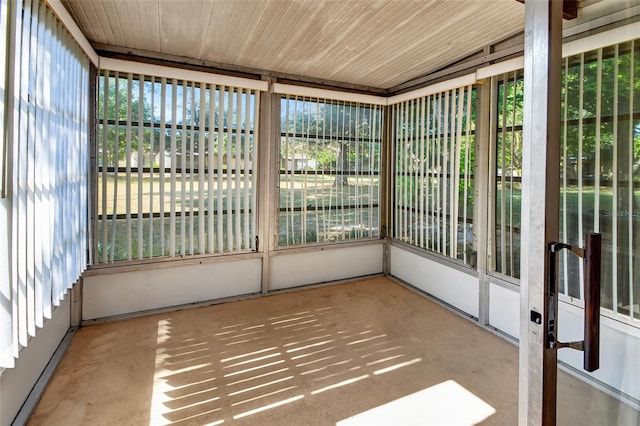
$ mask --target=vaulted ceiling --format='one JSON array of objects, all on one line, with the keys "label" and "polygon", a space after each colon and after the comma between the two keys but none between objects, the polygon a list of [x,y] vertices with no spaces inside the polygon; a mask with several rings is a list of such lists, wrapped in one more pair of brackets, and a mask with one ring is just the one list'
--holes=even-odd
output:
[{"label": "vaulted ceiling", "polygon": [[513,0],[212,0],[62,0],[64,4],[94,47],[101,50],[130,51],[148,56],[152,52],[162,55],[188,58],[216,65],[223,69],[251,71],[284,75],[383,89],[387,89],[441,68],[477,52],[487,45],[521,32],[523,28],[524,5]]}]

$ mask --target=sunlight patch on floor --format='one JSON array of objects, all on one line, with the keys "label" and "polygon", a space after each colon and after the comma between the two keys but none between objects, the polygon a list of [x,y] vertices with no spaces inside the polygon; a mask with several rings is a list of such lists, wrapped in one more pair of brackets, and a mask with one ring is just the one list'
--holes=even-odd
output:
[{"label": "sunlight patch on floor", "polygon": [[407,426],[414,425],[454,425],[458,426],[475,425],[485,420],[497,412],[494,408],[453,380],[449,380],[423,390],[369,410],[338,422],[336,426],[362,426],[400,424]]}]

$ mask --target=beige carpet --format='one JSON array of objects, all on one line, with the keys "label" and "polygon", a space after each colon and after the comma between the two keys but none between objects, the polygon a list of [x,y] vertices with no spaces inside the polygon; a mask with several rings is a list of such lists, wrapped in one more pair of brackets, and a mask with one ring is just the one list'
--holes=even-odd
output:
[{"label": "beige carpet", "polygon": [[[79,330],[32,417],[31,425],[134,425],[163,424],[334,425],[348,426],[378,424],[474,424],[517,425],[517,347],[384,277],[365,280],[86,327]],[[596,409],[610,414],[616,402],[578,381],[564,376],[569,390],[602,402],[574,407],[563,401],[558,409],[571,417],[558,424],[599,424]]]}]

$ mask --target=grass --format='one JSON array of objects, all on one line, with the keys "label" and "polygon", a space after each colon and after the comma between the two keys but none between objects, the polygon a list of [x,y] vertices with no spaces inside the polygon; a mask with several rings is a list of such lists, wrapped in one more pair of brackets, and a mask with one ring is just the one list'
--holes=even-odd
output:
[{"label": "grass", "polygon": [[[173,233],[177,253],[198,253],[201,246],[208,251],[208,219],[207,215],[179,218],[182,212],[198,211],[201,200],[206,211],[211,196],[215,211],[224,212],[228,209],[254,211],[251,194],[255,190],[249,177],[241,176],[238,182],[233,175],[229,181],[224,175],[219,184],[216,176],[210,186],[206,175],[202,175],[202,195],[199,176],[183,176],[177,174],[174,187],[170,179],[165,179],[161,189],[159,176],[145,173],[139,185],[138,174],[132,175],[129,186],[121,173],[117,179],[112,173],[106,177],[107,210],[102,210],[102,175],[99,176],[98,186],[99,190],[98,207],[100,213],[113,214],[126,214],[128,199],[131,214],[139,213],[139,198],[142,202],[142,212],[170,212],[172,195],[174,190],[176,221],[173,229],[169,219],[132,219],[130,232],[125,220],[116,220],[114,231],[112,220],[107,223],[107,250],[111,251],[111,243],[115,233],[114,259],[123,259],[138,256],[138,226],[143,225],[143,257],[148,257],[151,253],[147,246],[152,246],[153,256],[170,254],[168,242]],[[302,242],[328,241],[375,236],[378,231],[378,211],[369,212],[369,205],[378,203],[379,177],[347,177],[348,185],[341,185],[335,176],[307,175],[281,175],[279,186],[279,207],[298,209],[307,206],[307,212],[281,212],[279,218],[280,245],[295,244]],[[586,187],[580,192],[577,186],[570,186],[560,193],[561,214],[566,205],[568,227],[571,238],[577,239],[577,212],[582,210],[585,230],[593,226],[595,192],[593,187]],[[508,227],[520,228],[522,199],[520,183],[498,183],[495,194],[498,201],[505,195],[505,204],[496,203],[496,223],[499,231],[503,219]],[[246,222],[244,216],[240,220],[240,232],[235,222],[227,228],[226,214],[214,215],[215,250],[248,248],[244,237]],[[610,228],[608,217],[613,211],[613,192],[611,187],[601,187],[599,197],[600,224],[603,232]],[[103,221],[98,224],[99,253],[104,245]],[[359,209],[330,209],[331,206],[344,206],[359,205]],[[204,224],[204,242],[198,239],[200,222]],[[221,236],[217,235],[219,220],[223,222]],[[247,188],[250,194],[247,206],[244,192]],[[512,274],[517,274],[518,264],[514,261]],[[640,191],[636,191],[635,198],[640,201]],[[520,247],[511,247],[510,251],[517,252]],[[117,192],[116,204],[112,201]],[[638,212],[631,212],[636,217]]]},{"label": "grass", "polygon": [[[204,204],[204,209],[208,207],[209,197],[213,197],[214,210],[224,209],[228,207],[238,209],[248,209],[252,206],[245,206],[245,190],[253,191],[250,177],[241,176],[238,184],[234,176],[229,181],[224,176],[220,186],[215,176],[211,187],[208,182],[208,176],[202,176],[202,199],[200,195],[200,182],[195,175],[192,182],[186,175],[184,185],[181,174],[177,176],[174,187],[169,179],[165,179],[162,186],[157,175],[151,178],[145,173],[140,186],[137,175],[131,175],[130,186],[122,175],[118,175],[117,182],[114,174],[109,174],[106,180],[106,210],[103,206],[103,176],[98,177],[98,211],[102,214],[127,214],[127,199],[131,215],[139,212],[139,200],[142,200],[142,212],[159,212],[161,207],[165,213],[170,211],[174,198],[176,212],[186,211],[197,210],[201,199]],[[348,185],[336,185],[336,176],[296,175],[280,181],[279,206],[298,208],[305,206],[317,207],[337,205],[374,204],[378,202],[378,177],[348,177]]]},{"label": "grass", "polygon": [[[589,211],[593,212],[595,208],[595,191],[594,187],[583,187],[582,193],[577,186],[568,186],[565,190],[561,190],[560,195],[560,215],[565,209],[565,204],[567,214],[576,216],[579,211],[583,211],[583,217],[588,215],[584,214]],[[520,227],[521,219],[521,208],[522,200],[520,183],[514,183],[512,187],[507,182],[503,188],[499,182],[496,191],[496,199],[501,201],[504,193],[505,201],[504,210],[507,220],[511,211],[512,213],[512,222],[516,227]],[[599,193],[599,213],[602,218],[611,215],[613,211],[613,188],[602,186]],[[502,208],[500,201],[496,202],[496,221],[500,224]],[[636,200],[640,204],[640,190],[636,190],[634,194]],[[640,216],[640,212],[635,211],[631,213],[634,217]]]},{"label": "grass", "polygon": [[[233,175],[228,181],[225,175],[219,183],[215,176],[211,186],[206,175],[202,175],[202,187],[197,175],[191,181],[188,176],[177,175],[174,184],[166,178],[161,186],[159,176],[146,173],[140,182],[137,174],[130,176],[130,186],[123,175],[108,174],[106,181],[106,207],[102,205],[103,175],[99,176],[98,210],[100,215],[127,214],[127,208],[132,215],[139,213],[139,199],[142,205],[142,213],[170,212],[172,207],[171,199],[175,199],[176,220],[173,226],[169,218],[134,218],[128,226],[126,220],[98,221],[98,258],[103,259],[104,250],[115,260],[139,257],[138,232],[142,225],[142,257],[170,255],[170,241],[173,237],[175,254],[192,254],[212,250],[249,249],[253,240],[248,243],[244,236],[251,231],[245,229],[247,222],[253,221],[252,212],[256,210],[252,200],[253,190],[249,175],[246,180],[241,175],[238,183]],[[378,176],[362,177],[348,176],[346,185],[335,176],[297,175],[282,175],[279,187],[279,207],[298,209],[307,205],[308,212],[281,212],[279,220],[281,229],[280,245],[365,237],[377,233],[378,216],[376,207],[374,213],[368,214],[369,206],[378,202]],[[214,246],[209,246],[209,228],[208,205],[210,198],[213,203],[213,211],[221,213],[212,217],[214,238]],[[231,226],[227,226],[227,209],[245,212],[240,214],[240,227],[236,226],[235,215]],[[182,211],[186,213],[203,211],[203,215],[181,217]],[[359,209],[343,209],[334,207],[359,205]],[[245,196],[245,189],[249,191],[248,204]],[[204,229],[199,235],[201,223]]]}]

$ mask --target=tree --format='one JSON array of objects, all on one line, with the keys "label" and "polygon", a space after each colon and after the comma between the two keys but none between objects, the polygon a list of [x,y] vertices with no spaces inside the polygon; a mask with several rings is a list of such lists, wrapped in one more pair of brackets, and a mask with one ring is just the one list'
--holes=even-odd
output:
[{"label": "tree", "polygon": [[293,159],[294,154],[302,154],[314,159],[319,167],[336,171],[337,175],[334,182],[334,186],[348,186],[348,171],[356,167],[361,168],[361,164],[356,165],[356,157],[362,163],[374,164],[379,157],[379,143],[372,149],[363,143],[372,139],[379,139],[379,111],[362,105],[336,101],[332,102],[309,102],[301,100],[288,99],[283,102],[281,125],[284,132],[294,137],[288,139],[291,145],[281,147],[281,155],[287,159]]},{"label": "tree", "polygon": [[[567,100],[562,113],[567,115],[565,167],[572,173],[570,177],[579,178],[586,182],[599,176],[599,181],[592,181],[594,186],[616,187],[617,191],[612,194],[611,206],[601,201],[601,210],[592,214],[598,215],[606,244],[611,244],[616,230],[615,264],[607,261],[613,253],[603,254],[606,280],[612,280],[611,267],[617,268],[617,283],[610,283],[617,286],[618,304],[631,305],[638,302],[630,301],[630,258],[633,254],[630,247],[640,247],[640,222],[633,214],[638,211],[637,193],[629,188],[640,179],[638,172],[640,165],[640,66],[640,50],[637,44],[626,43],[604,49],[600,58],[596,52],[570,58],[568,68],[564,73],[566,88],[562,98]],[[586,229],[591,228],[594,218],[586,208],[581,212]],[[603,287],[603,304],[612,304],[611,285]],[[635,294],[640,293],[640,277],[634,273]],[[579,242],[583,237],[574,233],[570,236],[573,243]],[[635,255],[633,269],[640,270],[639,256]],[[576,288],[579,284],[575,277],[569,285]],[[615,205],[617,216],[612,214]]]}]

